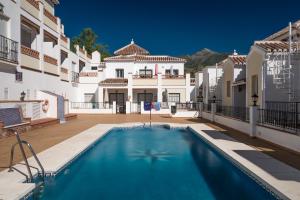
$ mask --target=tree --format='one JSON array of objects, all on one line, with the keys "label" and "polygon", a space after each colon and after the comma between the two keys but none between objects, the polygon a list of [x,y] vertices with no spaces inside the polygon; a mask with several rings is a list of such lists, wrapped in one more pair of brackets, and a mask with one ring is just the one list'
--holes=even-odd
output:
[{"label": "tree", "polygon": [[76,52],[75,45],[79,45],[82,49],[84,46],[88,54],[90,54],[94,51],[96,50],[100,52],[101,54],[101,58],[103,59],[106,57],[110,56],[110,54],[108,50],[108,46],[100,43],[97,43],[98,35],[90,28],[84,28],[79,35],[72,38],[71,43],[71,50],[74,52]]}]

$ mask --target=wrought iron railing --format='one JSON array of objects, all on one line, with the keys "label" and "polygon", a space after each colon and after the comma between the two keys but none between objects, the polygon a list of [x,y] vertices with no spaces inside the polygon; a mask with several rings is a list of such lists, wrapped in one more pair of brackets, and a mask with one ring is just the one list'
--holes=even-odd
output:
[{"label": "wrought iron railing", "polygon": [[263,125],[267,125],[279,128],[285,130],[289,130],[293,131],[298,132],[300,128],[300,113],[298,112],[293,112],[277,110],[262,109],[258,109],[258,124]]},{"label": "wrought iron railing", "polygon": [[281,102],[275,101],[266,101],[265,104],[265,109],[270,110],[275,110],[289,112],[300,112],[300,102],[285,102],[279,101]]},{"label": "wrought iron railing", "polygon": [[193,102],[191,103],[176,103],[176,109],[179,110],[184,110],[195,111],[200,110],[200,104],[198,103]]},{"label": "wrought iron railing", "polygon": [[74,109],[111,109],[113,105],[108,102],[71,102],[71,108]]},{"label": "wrought iron railing", "polygon": [[78,83],[79,81],[79,73],[72,71],[71,76],[72,77],[71,81],[75,83]]},{"label": "wrought iron railing", "polygon": [[211,112],[211,104],[210,103],[208,104],[203,104],[203,111],[206,112]]},{"label": "wrought iron railing", "polygon": [[0,36],[0,59],[3,60],[10,62],[17,63],[18,61],[18,42],[15,41],[5,37],[1,35]]},{"label": "wrought iron railing", "polygon": [[249,109],[248,107],[244,107],[228,106],[218,105],[217,103],[216,108],[216,114],[237,119],[244,121],[249,121]]}]

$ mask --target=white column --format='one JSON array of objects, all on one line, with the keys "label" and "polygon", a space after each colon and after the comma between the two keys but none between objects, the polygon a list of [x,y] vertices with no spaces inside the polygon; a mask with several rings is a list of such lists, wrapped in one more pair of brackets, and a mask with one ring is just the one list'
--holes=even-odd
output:
[{"label": "white column", "polygon": [[199,105],[199,117],[202,117],[203,107],[203,102],[200,102]]},{"label": "white column", "polygon": [[112,113],[115,114],[116,114],[116,107],[117,109],[116,105],[116,101],[113,101],[113,105],[112,109],[113,109]]},{"label": "white column", "polygon": [[258,118],[258,111],[257,106],[250,106],[250,120],[249,118],[250,124],[250,137],[256,137],[256,126]]},{"label": "white column", "polygon": [[188,72],[186,75],[186,87],[185,85],[186,89],[186,93],[185,91],[186,95],[186,102],[189,102],[190,100],[190,75]]},{"label": "white column", "polygon": [[129,73],[128,76],[128,99],[131,103],[133,100],[133,94],[132,81],[133,83],[132,78],[132,73]]},{"label": "white column", "polygon": [[141,108],[141,114],[144,114],[145,110],[144,112],[144,101],[141,101],[141,106],[140,104]]},{"label": "white column", "polygon": [[162,102],[162,85],[161,87],[162,83],[162,74],[160,73],[158,73],[157,78],[157,102]]},{"label": "white column", "polygon": [[211,103],[211,121],[214,122],[215,120],[216,107],[216,103]]},{"label": "white column", "polygon": [[130,114],[131,112],[131,102],[130,101],[126,101],[126,114]]},{"label": "white column", "polygon": [[103,87],[99,86],[98,89],[98,102],[104,102],[103,95]]}]

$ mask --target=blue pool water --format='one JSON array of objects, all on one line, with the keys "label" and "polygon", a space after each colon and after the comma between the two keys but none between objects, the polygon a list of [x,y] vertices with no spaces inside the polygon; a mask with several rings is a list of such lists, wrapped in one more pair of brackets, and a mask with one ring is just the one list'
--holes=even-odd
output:
[{"label": "blue pool water", "polygon": [[51,178],[47,178],[43,191],[33,196],[35,198],[48,200],[59,199],[69,200],[78,199],[129,200],[173,200],[232,199],[252,200],[267,199],[274,199],[274,197],[249,177],[242,172],[215,150],[196,135],[187,129],[167,129],[163,127],[142,128],[118,129],[114,129],[101,139],[92,147],[78,158],[71,164],[65,168],[56,176]]}]

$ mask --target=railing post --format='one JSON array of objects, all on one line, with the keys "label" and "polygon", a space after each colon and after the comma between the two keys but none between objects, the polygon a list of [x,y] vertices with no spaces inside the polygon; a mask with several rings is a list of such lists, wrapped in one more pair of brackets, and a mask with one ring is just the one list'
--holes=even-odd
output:
[{"label": "railing post", "polygon": [[250,124],[250,137],[254,137],[252,138],[256,137],[256,131],[258,116],[258,110],[257,106],[250,106],[250,120],[249,118]]},{"label": "railing post", "polygon": [[130,101],[126,101],[126,114],[130,114],[131,112],[131,102]]},{"label": "railing post", "polygon": [[115,114],[117,113],[117,110],[116,101],[113,101],[113,104],[112,109],[113,109],[112,113]]},{"label": "railing post", "polygon": [[203,102],[200,102],[199,105],[199,117],[202,117],[203,107]]},{"label": "railing post", "polygon": [[214,122],[215,121],[216,107],[216,103],[211,103],[211,121]]}]

